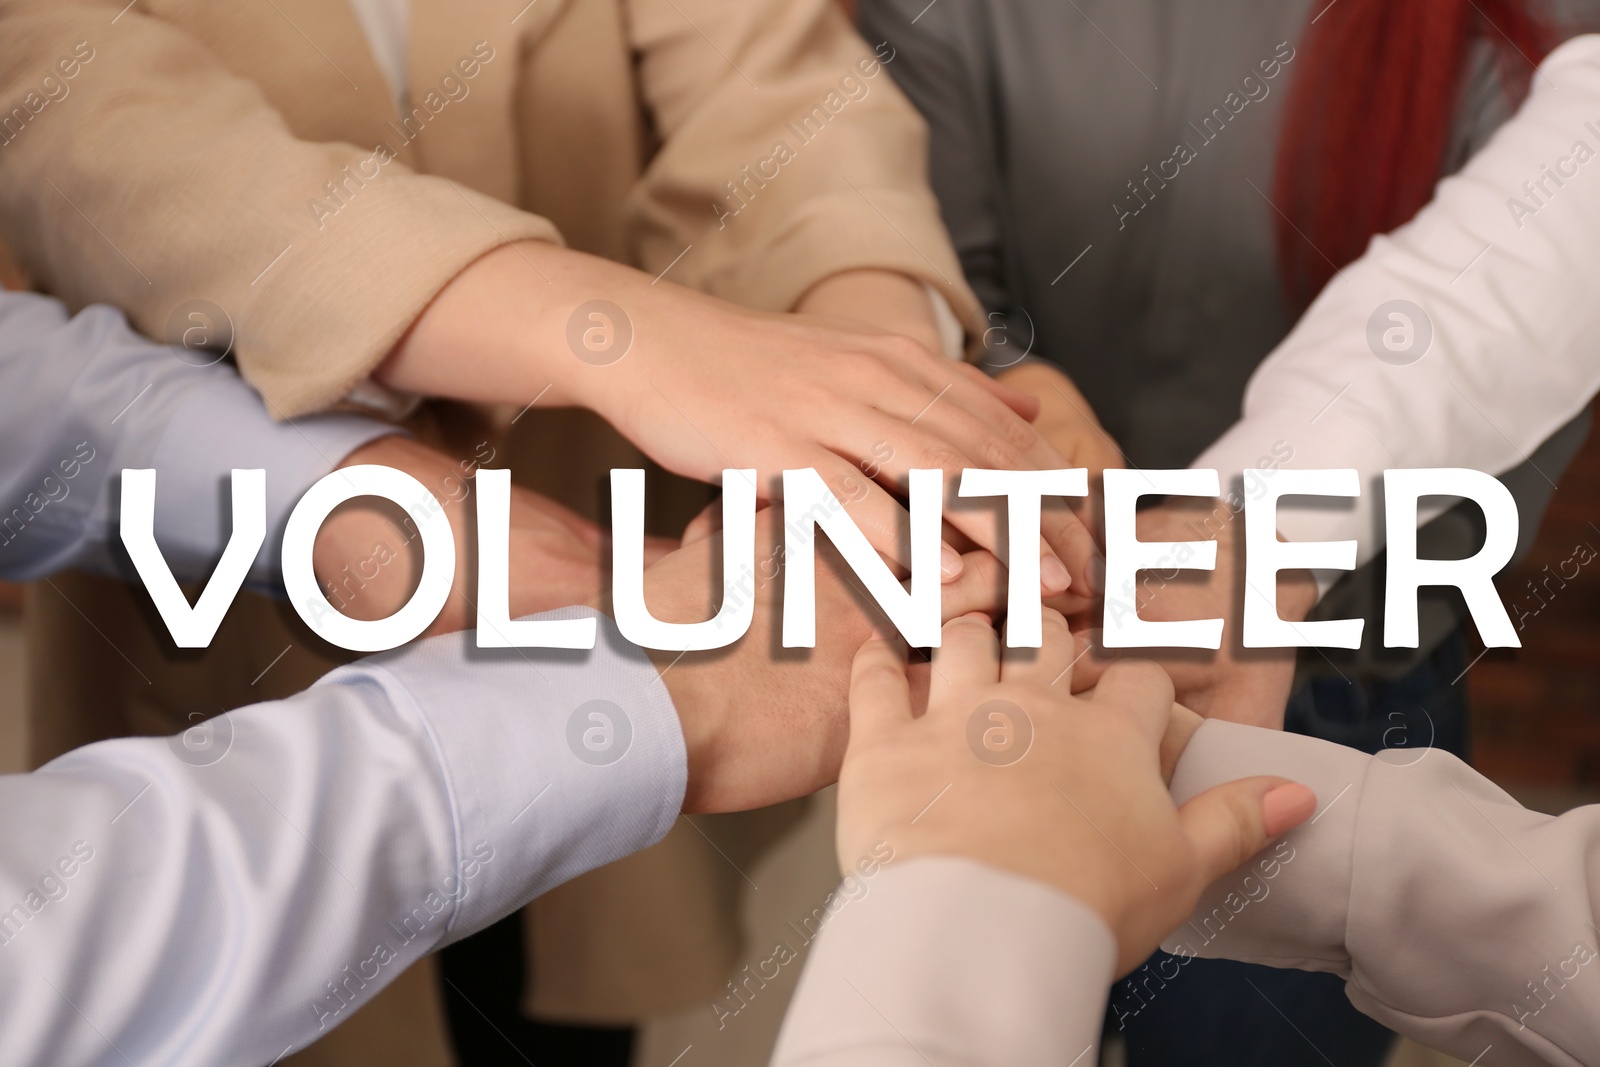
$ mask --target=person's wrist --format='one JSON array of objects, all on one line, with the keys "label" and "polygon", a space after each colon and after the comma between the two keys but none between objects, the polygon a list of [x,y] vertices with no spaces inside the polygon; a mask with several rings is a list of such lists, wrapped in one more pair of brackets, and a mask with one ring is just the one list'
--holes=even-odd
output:
[{"label": "person's wrist", "polygon": [[653,650],[649,653],[671,698],[678,717],[686,752],[688,773],[683,807],[685,811],[706,811],[712,788],[713,769],[718,759],[717,749],[722,733],[718,726],[725,697],[725,686],[707,685],[706,673],[714,669],[716,660],[699,663],[686,663],[679,653],[665,653]]},{"label": "person's wrist", "polygon": [[878,269],[855,269],[836,273],[817,282],[796,303],[793,309],[796,313],[849,320],[868,327],[908,336],[933,352],[941,352],[942,344],[931,298],[921,280],[897,272]]}]

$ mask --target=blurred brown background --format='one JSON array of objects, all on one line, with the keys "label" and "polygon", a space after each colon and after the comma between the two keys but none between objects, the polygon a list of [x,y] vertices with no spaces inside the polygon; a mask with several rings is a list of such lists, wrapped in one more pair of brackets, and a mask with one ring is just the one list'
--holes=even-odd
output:
[{"label": "blurred brown background", "polygon": [[1600,435],[1592,434],[1570,468],[1560,480],[1534,549],[1523,564],[1497,582],[1514,622],[1521,622],[1522,649],[1490,650],[1466,673],[1473,715],[1473,762],[1478,769],[1532,806],[1560,811],[1576,802],[1600,800]]}]

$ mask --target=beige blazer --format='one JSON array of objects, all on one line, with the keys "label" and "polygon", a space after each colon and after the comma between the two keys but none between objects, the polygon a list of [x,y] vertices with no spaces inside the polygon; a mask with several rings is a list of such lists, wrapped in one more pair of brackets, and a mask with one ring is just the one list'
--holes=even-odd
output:
[{"label": "beige blazer", "polygon": [[[78,306],[98,300],[122,306],[143,331],[163,338],[188,301],[210,300],[233,320],[238,365],[282,417],[333,405],[367,374],[439,288],[482,252],[513,239],[561,240],[752,307],[787,310],[816,281],[844,269],[892,268],[931,283],[967,322],[976,311],[925,183],[925,128],[870,48],[828,0],[412,0],[407,96],[404,116],[344,0],[0,0],[0,234],[33,284]],[[535,1007],[555,1017],[625,1021],[712,995],[738,952],[738,870],[791,814],[773,811],[748,819],[697,820],[651,850],[556,890],[533,909]],[[173,649],[152,623],[142,595],[105,581],[61,575],[36,591],[29,612],[32,752],[36,762],[103,735],[180,730],[188,714],[300,688],[327,668],[325,653],[273,604],[243,596],[203,657]],[[551,411],[521,421],[506,453],[520,478],[593,516],[605,467],[639,465],[639,456],[585,413]],[[385,1035],[385,1062],[442,1062],[440,1026],[423,976],[398,1005],[371,1005],[332,1042],[359,1049]],[[659,530],[678,529],[700,503],[681,492]],[[326,1041],[305,1055],[343,1062]]]},{"label": "beige blazer", "polygon": [[750,307],[786,311],[818,280],[845,269],[880,266],[924,279],[946,295],[964,322],[976,312],[925,180],[925,127],[832,0],[422,0],[412,3],[407,114],[401,115],[350,7],[339,0],[4,0],[0,11],[0,234],[35,283],[77,307],[98,300],[124,307],[140,330],[160,338],[185,302],[208,299],[234,320],[238,364],[283,417],[333,405],[371,370],[435,294],[468,263],[491,248],[519,238],[558,241],[629,263]]}]

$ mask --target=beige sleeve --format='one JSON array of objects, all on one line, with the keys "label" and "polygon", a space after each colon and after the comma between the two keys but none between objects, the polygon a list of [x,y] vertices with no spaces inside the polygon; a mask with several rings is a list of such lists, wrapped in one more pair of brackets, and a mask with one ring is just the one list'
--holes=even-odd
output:
[{"label": "beige sleeve", "polygon": [[[11,0],[0,7],[0,232],[33,280],[75,307],[101,301],[123,307],[141,332],[165,339],[169,316],[188,300],[210,300],[233,320],[237,363],[280,418],[332,405],[370,372],[435,294],[477,256],[511,239],[560,239],[550,223],[442,179],[414,173],[391,161],[334,215],[316,216],[309,207],[329,183],[373,156],[374,147],[298,140],[253,83],[228,71],[198,40],[122,0]],[[65,96],[31,113],[42,80],[76,52],[86,55]],[[30,114],[19,126],[13,108]]]},{"label": "beige sleeve", "polygon": [[928,183],[925,124],[885,70],[894,52],[885,44],[881,56],[861,40],[832,0],[627,0],[629,31],[640,56],[641,85],[663,143],[628,205],[634,255],[653,273],[673,263],[670,279],[750,307],[788,311],[816,282],[843,270],[878,267],[924,280],[948,300],[963,323],[973,321],[978,304],[965,282]]},{"label": "beige sleeve", "polygon": [[1578,808],[1558,818],[1529,811],[1454,756],[1433,749],[1397,748],[1372,756],[1324,741],[1209,719],[1192,740],[1173,775],[1173,795],[1179,802],[1221,782],[1257,774],[1282,775],[1312,786],[1320,806],[1312,820],[1210,889],[1189,921],[1163,944],[1167,951],[1338,973],[1354,1006],[1404,1035],[1484,1067],[1580,1066],[1600,1063],[1600,806]]}]

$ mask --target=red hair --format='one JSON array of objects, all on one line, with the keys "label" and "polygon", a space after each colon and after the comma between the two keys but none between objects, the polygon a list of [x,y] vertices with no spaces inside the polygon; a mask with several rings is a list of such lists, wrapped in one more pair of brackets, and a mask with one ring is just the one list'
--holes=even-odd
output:
[{"label": "red hair", "polygon": [[1534,68],[1553,46],[1553,30],[1532,8],[1532,0],[1334,0],[1313,17],[1302,36],[1279,145],[1274,186],[1278,261],[1289,294],[1298,302],[1309,302],[1337,270],[1360,256],[1371,237],[1402,225],[1429,201],[1441,174],[1472,42],[1482,35],[1498,46],[1503,84],[1514,99],[1526,93]]}]

